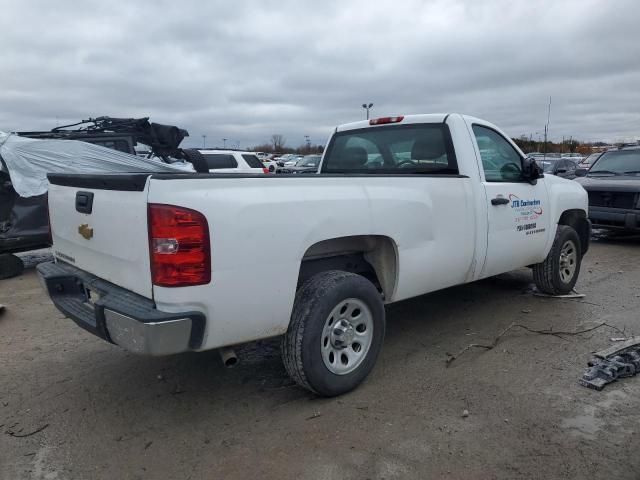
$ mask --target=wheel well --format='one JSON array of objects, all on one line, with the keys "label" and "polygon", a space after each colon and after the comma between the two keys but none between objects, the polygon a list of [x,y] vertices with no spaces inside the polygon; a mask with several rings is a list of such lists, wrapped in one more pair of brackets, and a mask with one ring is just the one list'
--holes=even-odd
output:
[{"label": "wheel well", "polygon": [[369,279],[384,295],[386,299],[392,298],[395,288],[397,276],[397,250],[395,242],[390,237],[375,235],[360,235],[335,238],[321,241],[309,247],[301,260],[298,282],[298,286],[302,285],[307,279],[320,272],[330,270],[341,270],[359,274]]},{"label": "wheel well", "polygon": [[575,209],[573,210],[568,210],[563,212],[558,222],[559,225],[565,225],[570,226],[577,232],[581,242],[581,252],[583,256],[586,253],[589,247],[590,241],[590,225],[585,210]]}]

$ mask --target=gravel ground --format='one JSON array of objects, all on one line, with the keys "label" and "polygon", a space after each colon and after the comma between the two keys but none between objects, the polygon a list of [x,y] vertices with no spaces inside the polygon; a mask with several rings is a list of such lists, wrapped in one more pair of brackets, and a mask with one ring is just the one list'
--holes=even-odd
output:
[{"label": "gravel ground", "polygon": [[640,240],[598,237],[586,258],[577,289],[587,296],[580,300],[561,300],[532,296],[532,276],[527,269],[388,306],[388,333],[382,354],[370,378],[357,390],[340,398],[319,399],[290,383],[280,362],[278,341],[259,342],[238,349],[241,364],[232,370],[223,368],[215,351],[153,359],[133,356],[85,332],[63,317],[42,293],[32,266],[20,277],[0,282],[0,303],[7,306],[0,319],[0,479],[248,479],[348,479],[441,478],[464,479],[519,478],[640,479],[640,458],[634,453],[640,446],[640,378],[624,379],[597,393],[576,384],[592,352],[608,346],[620,333],[605,327],[581,335],[562,338],[514,330],[507,333],[493,350],[470,350],[446,368],[447,352],[456,352],[471,342],[489,342],[513,321],[535,329],[580,330],[604,321],[630,334],[640,334]]}]

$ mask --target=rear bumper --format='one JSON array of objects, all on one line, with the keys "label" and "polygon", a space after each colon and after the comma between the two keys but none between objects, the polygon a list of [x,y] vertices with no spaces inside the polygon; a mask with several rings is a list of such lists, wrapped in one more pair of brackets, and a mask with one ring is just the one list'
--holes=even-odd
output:
[{"label": "rear bumper", "polygon": [[116,344],[133,353],[148,355],[167,355],[197,349],[201,346],[205,327],[205,316],[199,312],[188,312],[170,313],[157,310],[153,301],[110,283],[63,262],[47,262],[38,265],[37,269],[43,287],[59,310],[82,328],[109,342]]},{"label": "rear bumper", "polygon": [[589,216],[594,228],[599,228],[634,231],[640,231],[640,211],[631,209],[625,209],[602,207],[593,207],[589,206]]}]

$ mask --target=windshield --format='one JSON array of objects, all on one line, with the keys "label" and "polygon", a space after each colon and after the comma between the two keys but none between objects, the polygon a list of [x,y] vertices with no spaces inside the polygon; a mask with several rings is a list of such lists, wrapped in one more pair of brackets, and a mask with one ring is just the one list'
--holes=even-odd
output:
[{"label": "windshield", "polygon": [[622,150],[618,151],[606,152],[599,158],[591,168],[589,172],[591,174],[598,174],[598,173],[618,175],[628,173],[636,173],[640,172],[640,150],[630,150],[626,151]]},{"label": "windshield", "polygon": [[602,153],[595,153],[591,154],[582,161],[582,163],[590,164],[594,162],[601,154]]},{"label": "windshield", "polygon": [[302,159],[297,162],[296,166],[305,167],[315,167],[319,165],[321,157],[319,156],[309,156]]}]

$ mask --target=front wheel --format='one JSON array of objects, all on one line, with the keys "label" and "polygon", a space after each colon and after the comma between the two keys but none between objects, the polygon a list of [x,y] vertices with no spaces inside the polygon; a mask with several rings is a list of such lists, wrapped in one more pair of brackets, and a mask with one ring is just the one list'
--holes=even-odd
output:
[{"label": "front wheel", "polygon": [[303,284],[297,293],[290,325],[283,339],[283,361],[288,374],[300,385],[322,396],[335,396],[348,392],[360,384],[372,370],[382,346],[385,329],[385,313],[381,295],[370,281],[362,276],[342,271],[328,271],[316,275]]},{"label": "front wheel", "polygon": [[544,261],[533,266],[533,272],[534,280],[538,289],[543,292],[552,295],[564,295],[569,293],[573,290],[579,275],[582,257],[581,244],[578,234],[572,227],[564,225],[558,225],[555,239],[552,248]]}]

